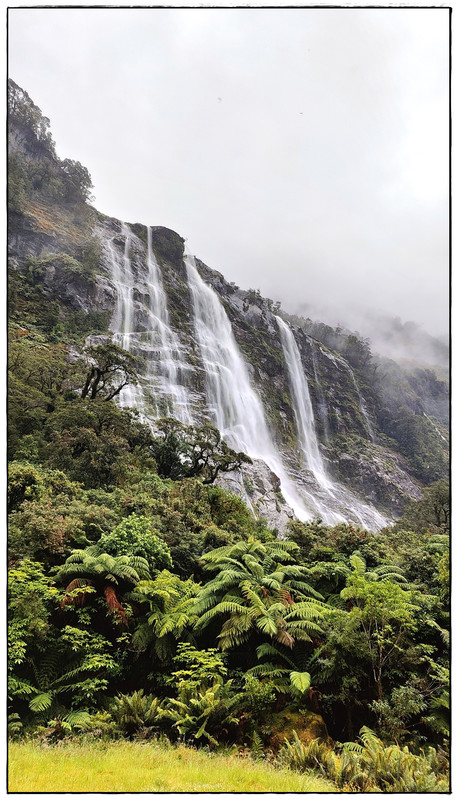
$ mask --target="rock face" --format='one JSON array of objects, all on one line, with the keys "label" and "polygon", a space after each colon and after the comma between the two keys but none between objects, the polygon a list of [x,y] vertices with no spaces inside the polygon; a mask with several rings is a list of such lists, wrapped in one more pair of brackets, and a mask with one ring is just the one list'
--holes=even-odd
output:
[{"label": "rock face", "polygon": [[277,475],[271,471],[267,465],[261,460],[254,460],[252,465],[243,465],[240,471],[218,476],[217,483],[221,486],[242,498],[255,516],[263,518],[270,529],[275,530],[280,534],[284,532],[289,521],[294,519],[294,512],[282,497],[280,481]]},{"label": "rock face", "polygon": [[[61,202],[34,190],[22,191],[19,173],[17,194],[21,199],[10,212],[8,239],[9,268],[39,287],[45,300],[58,301],[61,315],[74,312],[89,316],[104,312],[119,343],[139,356],[142,362],[141,400],[143,413],[155,417],[171,412],[166,395],[181,390],[195,422],[212,421],[212,409],[208,407],[206,376],[196,334],[195,319],[184,259],[184,239],[177,233],[161,226],[130,225],[98,213],[86,203]],[[349,362],[289,320],[309,390],[316,434],[326,475],[350,491],[345,517],[364,523],[364,515],[352,514],[351,497],[373,505],[389,518],[402,512],[406,500],[420,497],[420,484],[409,472],[407,463],[378,429],[370,395],[365,397]],[[260,398],[271,437],[289,472],[306,493],[317,491],[298,439],[298,422],[276,316],[278,306],[254,291],[244,291],[196,258],[196,268],[206,284],[216,292],[230,322],[235,340],[246,364],[251,384]],[[282,497],[279,476],[263,462],[256,459],[240,473],[219,477],[220,484],[242,496],[254,513],[265,518],[270,526],[282,533],[294,513]],[[22,124],[10,127],[10,151],[13,159],[46,167],[56,156]],[[325,508],[331,497],[321,488],[320,502]],[[163,367],[166,360],[175,362],[173,369]],[[87,334],[108,334],[99,328]]]},{"label": "rock face", "polygon": [[401,515],[407,498],[421,499],[422,494],[418,483],[407,473],[405,461],[398,455],[386,449],[372,446],[370,451],[360,452],[353,455],[344,452],[340,453],[337,462],[333,465],[336,473],[340,480],[347,484],[357,485],[361,492],[374,507],[390,509],[395,516]]},{"label": "rock face", "polygon": [[[309,388],[325,465],[329,475],[347,486],[364,501],[383,511],[388,518],[401,512],[406,499],[419,496],[419,484],[407,474],[399,456],[371,442],[349,369],[338,356],[329,351],[298,328],[293,326]],[[39,226],[43,213],[33,225],[26,217],[22,232],[16,225],[9,242],[12,268],[22,270],[40,258],[36,276],[45,296],[58,300],[66,307],[83,312],[104,311],[114,318],[120,290],[113,278],[113,257],[119,265],[128,257],[132,278],[131,296],[133,329],[136,333],[130,340],[134,351],[143,358],[144,372],[151,372],[151,362],[161,357],[148,343],[148,283],[145,267],[147,260],[147,228],[139,225],[129,225],[129,252],[126,256],[126,225],[117,220],[98,215],[91,231],[101,245],[99,265],[93,276],[76,271],[78,263],[69,253],[75,250],[60,238],[43,232]],[[244,291],[228,283],[222,276],[197,260],[197,267],[204,280],[216,291],[230,320],[235,338],[248,367],[251,381],[262,401],[266,417],[276,445],[300,483],[314,491],[306,474],[297,436],[297,428],[288,375],[276,321],[270,302],[256,293]],[[170,323],[180,339],[187,365],[185,382],[193,408],[193,418],[200,423],[208,419],[204,375],[194,332],[192,307],[183,259],[183,240],[175,232],[155,226],[151,229],[154,255],[161,270]],[[251,509],[281,534],[294,513],[282,497],[279,478],[265,463],[258,460],[238,473],[220,477],[218,483],[240,495]],[[359,453],[335,452],[329,442],[337,434],[350,434],[359,436]],[[158,407],[146,403],[153,417],[158,415]],[[359,521],[348,507],[348,518]],[[159,388],[153,381],[155,396]],[[148,395],[146,380],[143,394]]]}]

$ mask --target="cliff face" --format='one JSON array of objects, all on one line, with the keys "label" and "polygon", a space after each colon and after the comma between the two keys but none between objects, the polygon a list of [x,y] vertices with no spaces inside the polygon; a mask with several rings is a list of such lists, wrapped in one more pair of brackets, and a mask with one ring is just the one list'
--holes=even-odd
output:
[{"label": "cliff face", "polygon": [[[157,342],[151,334],[152,294],[152,263],[157,264],[166,301],[169,344],[177,365],[179,384],[183,387],[195,420],[213,419],[206,397],[206,375],[196,334],[195,319],[185,263],[183,238],[167,228],[126,223],[101,215],[80,198],[62,200],[30,182],[31,171],[46,175],[61,168],[51,149],[35,141],[26,126],[10,119],[10,141],[16,202],[11,209],[8,242],[10,274],[17,277],[16,292],[22,293],[20,280],[25,279],[41,294],[43,301],[56,303],[58,321],[63,324],[75,314],[85,317],[80,327],[86,336],[116,334],[117,340],[141,358],[143,411],[154,418],[164,413],[163,390],[165,376],[160,364],[165,341]],[[315,429],[326,474],[366,503],[371,503],[389,518],[401,513],[407,499],[420,497],[420,484],[394,442],[381,430],[372,394],[365,398],[356,372],[343,357],[290,321],[309,389]],[[261,399],[271,435],[289,471],[306,490],[314,486],[305,467],[289,373],[276,319],[277,306],[257,292],[241,290],[196,258],[196,266],[202,278],[217,294],[231,323],[233,334],[248,368],[251,383]],[[254,511],[266,517],[271,525],[283,529],[291,513],[281,494],[277,478],[268,467],[255,462],[240,475],[225,477],[224,484],[241,494]],[[126,323],[122,294],[129,283],[129,322]],[[357,519],[349,508],[347,519]],[[98,320],[92,329],[88,326],[91,319]]]}]

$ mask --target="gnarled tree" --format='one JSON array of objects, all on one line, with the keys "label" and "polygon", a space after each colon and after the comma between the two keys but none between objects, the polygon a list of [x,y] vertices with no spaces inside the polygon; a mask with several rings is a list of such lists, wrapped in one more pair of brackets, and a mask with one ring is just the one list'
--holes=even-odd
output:
[{"label": "gnarled tree", "polygon": [[118,395],[127,384],[136,385],[138,382],[138,362],[134,356],[112,342],[85,347],[85,354],[88,370],[81,395],[83,399],[87,397],[91,399],[99,398],[108,401]]}]

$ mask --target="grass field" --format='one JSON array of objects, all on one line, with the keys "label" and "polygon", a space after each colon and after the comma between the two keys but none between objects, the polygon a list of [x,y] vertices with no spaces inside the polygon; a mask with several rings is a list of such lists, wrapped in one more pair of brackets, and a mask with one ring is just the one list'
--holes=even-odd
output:
[{"label": "grass field", "polygon": [[158,744],[120,741],[104,743],[67,743],[57,746],[45,746],[34,743],[12,743],[9,747],[9,792],[310,792],[331,792],[337,790],[333,784],[319,777],[298,774],[288,770],[276,770],[269,764],[232,755],[215,755],[197,751],[182,745],[175,747]]}]

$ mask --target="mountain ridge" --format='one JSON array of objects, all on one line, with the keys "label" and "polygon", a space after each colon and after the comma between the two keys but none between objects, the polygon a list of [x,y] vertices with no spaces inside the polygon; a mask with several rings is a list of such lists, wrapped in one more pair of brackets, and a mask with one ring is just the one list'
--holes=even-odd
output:
[{"label": "mountain ridge", "polygon": [[[282,313],[278,305],[255,290],[243,290],[227,281],[223,275],[196,259],[198,273],[218,296],[231,323],[233,333],[263,407],[273,439],[295,480],[305,480],[304,489],[310,485],[298,442],[297,425],[286,366],[274,313],[280,314],[294,332],[310,394],[319,446],[330,478],[390,517],[399,515],[410,498],[420,498],[420,488],[446,473],[447,415],[434,396],[447,398],[446,384],[436,376],[419,375],[416,387],[400,368],[394,369],[393,387],[401,378],[408,388],[402,395],[404,416],[398,414],[399,391],[378,380],[376,363],[367,342],[353,334],[324,325],[307,331],[307,321]],[[109,260],[130,260],[134,279],[132,312],[145,328],[146,267],[149,227],[137,223],[127,224],[99,212],[88,204],[90,176],[78,162],[58,160],[48,129],[49,122],[14,81],[10,85],[10,188],[9,261],[12,283],[31,280],[36,290],[55,305],[56,322],[52,330],[64,329],[72,315],[79,315],[81,331],[78,347],[83,348],[85,337],[112,335],[117,295]],[[205,406],[205,379],[193,329],[193,316],[184,260],[184,238],[164,226],[151,226],[152,250],[162,272],[171,326],[183,340],[195,384],[188,387],[198,398],[195,404]],[[239,493],[254,509],[267,494],[270,502],[264,511],[270,523],[281,530],[286,521],[274,482],[266,486],[264,474],[260,491],[250,497],[245,485],[253,484],[253,470],[246,467],[246,480],[232,479]],[[419,444],[404,443],[406,426]],[[326,329],[331,334],[334,350],[326,340]],[[425,436],[428,443],[423,453],[420,444]],[[424,465],[432,459],[434,472]],[[126,228],[130,250],[127,254]]]}]

